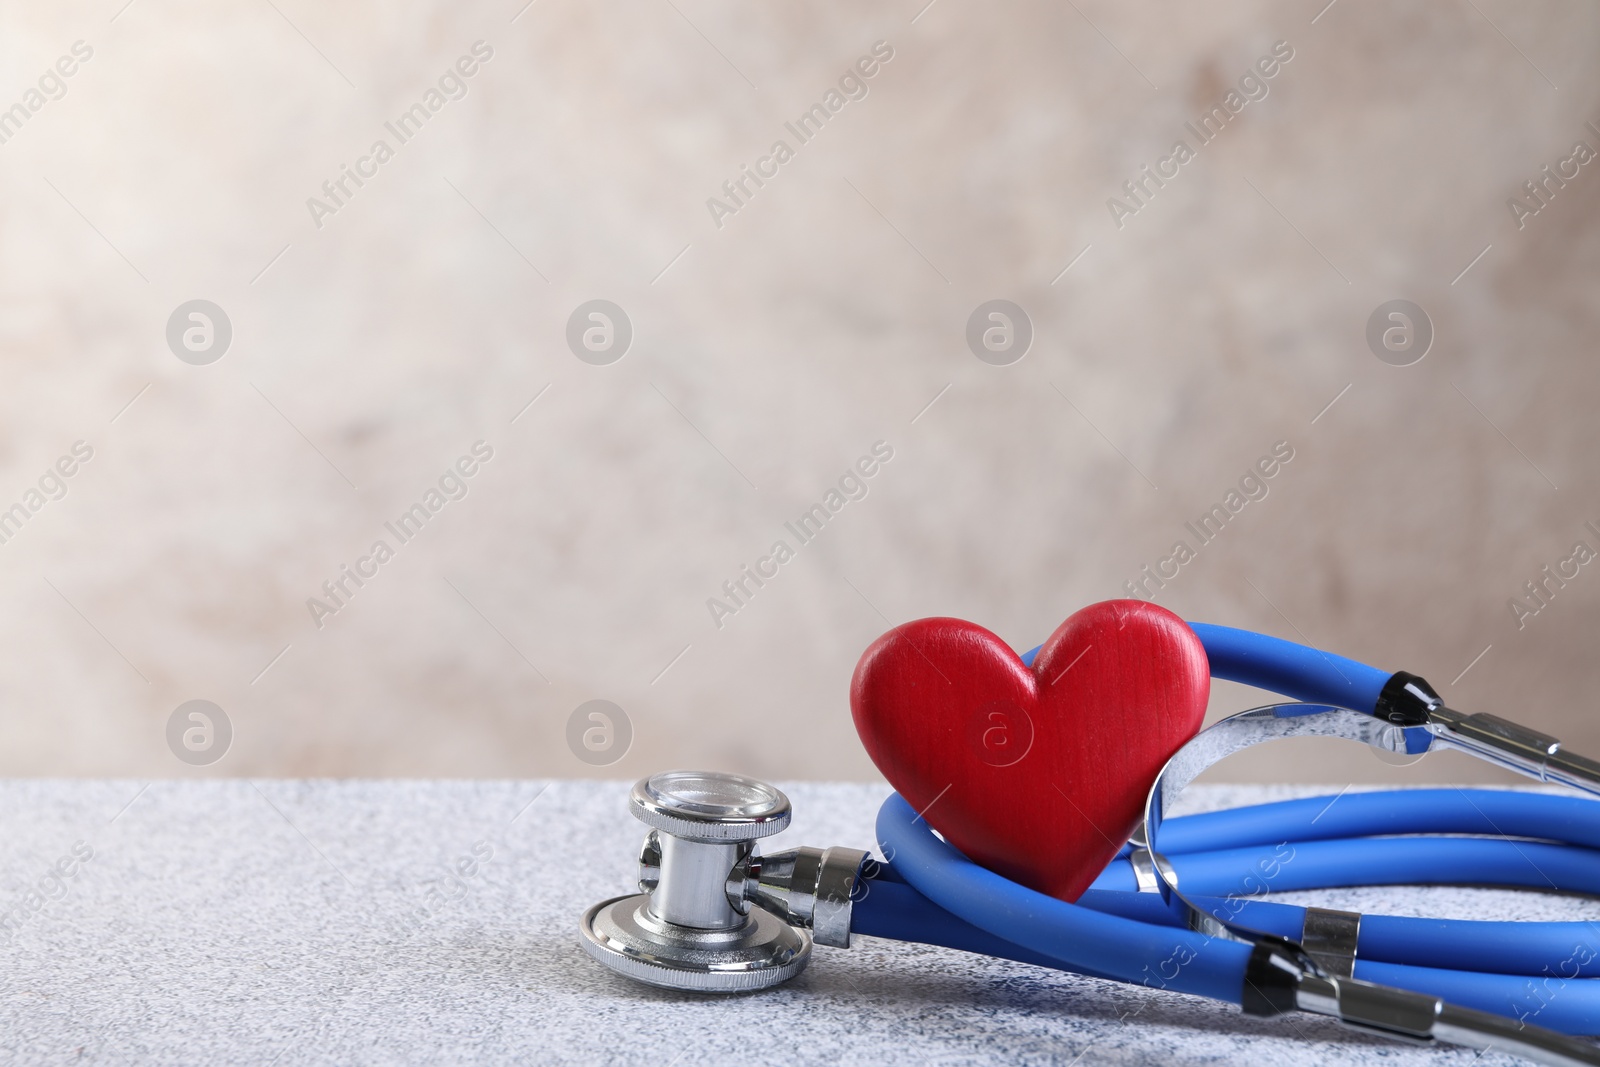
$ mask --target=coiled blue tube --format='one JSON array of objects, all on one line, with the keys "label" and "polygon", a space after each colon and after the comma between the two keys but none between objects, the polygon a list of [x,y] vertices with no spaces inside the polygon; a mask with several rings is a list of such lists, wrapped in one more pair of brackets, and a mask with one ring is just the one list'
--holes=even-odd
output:
[{"label": "coiled blue tube", "polygon": [[1338,706],[1368,713],[1374,712],[1380,693],[1392,674],[1328,652],[1250,631],[1203,623],[1189,624],[1200,638],[1208,656],[1212,676],[1260,688],[1300,701]]},{"label": "coiled blue tube", "polygon": [[[1248,928],[1298,940],[1306,911],[1299,906],[1255,898],[1260,892],[1364,884],[1496,884],[1600,895],[1600,851],[1587,844],[1600,838],[1600,804],[1567,797],[1496,790],[1415,790],[1316,798],[1167,820],[1162,829],[1163,846],[1191,900]],[[856,932],[945,945],[1076,972],[1238,1001],[1244,966],[1243,946],[1190,933],[1158,894],[1136,893],[1127,860],[1115,859],[1075,906],[1042,896],[977,867],[931,833],[899,796],[891,796],[879,813],[879,841],[895,862],[856,905]],[[1428,919],[1367,915],[1361,921],[1355,973],[1359,978],[1407,988],[1569,1033],[1600,1034],[1600,984],[1580,980],[1600,974],[1600,924],[1580,922],[1526,923]],[[1348,804],[1337,827],[1350,837],[1261,843],[1264,829],[1322,831],[1332,812]],[[1543,836],[1545,841],[1450,837],[1362,837],[1366,834],[1494,832],[1495,827],[1521,837]],[[1169,852],[1165,843],[1170,832],[1186,851]]]},{"label": "coiled blue tube", "polygon": [[1067,969],[1090,971],[1107,977],[1238,1003],[1251,947],[1184,930],[1133,921],[1070,904],[1023,887],[977,865],[936,837],[898,793],[885,800],[876,822],[880,846],[909,885],[940,908],[988,934],[1062,962]]},{"label": "coiled blue tube", "polygon": [[1545,839],[1600,849],[1600,819],[1595,801],[1578,797],[1506,790],[1445,788],[1374,792],[1348,792],[1336,798],[1314,797],[1268,803],[1166,820],[1161,829],[1160,852],[1169,856],[1196,851],[1357,836],[1420,834],[1470,834]]},{"label": "coiled blue tube", "polygon": [[1600,895],[1600,852],[1547,843],[1460,837],[1416,838],[1360,838],[1288,843],[1272,848],[1224,849],[1169,857],[1183,892],[1215,896],[1245,896],[1262,893],[1363,885],[1417,885],[1421,884],[1494,885]]},{"label": "coiled blue tube", "polygon": [[1600,989],[1592,982],[1581,980],[1570,981],[1551,976],[1534,977],[1457,971],[1360,960],[1356,959],[1353,972],[1355,978],[1430,994],[1464,1007],[1497,1013],[1523,1022],[1570,1034],[1587,1035],[1600,1034]]},{"label": "coiled blue tube", "polygon": [[[1372,914],[1361,917],[1357,960],[1532,978],[1588,978],[1600,976],[1600,925],[1583,922],[1510,922],[1408,918]],[[1305,908],[1268,900],[1248,900],[1193,893],[1189,898],[1205,911],[1226,916],[1245,928],[1297,940],[1302,936]],[[1176,924],[1182,921],[1156,894],[1090,889],[1080,898],[1079,905],[1144,922]]]},{"label": "coiled blue tube", "polygon": [[[1190,622],[1189,627],[1199,636],[1209,659],[1211,676],[1267,690],[1297,701],[1338,706],[1371,714],[1391,674],[1345,657],[1267,635],[1220,625]],[[1022,655],[1023,662],[1030,667],[1041,645]]]},{"label": "coiled blue tube", "polygon": [[853,904],[852,933],[920,943],[932,943],[969,952],[1009,959],[1041,966],[1061,968],[1060,961],[982,930],[950,914],[905,883],[877,877],[864,883],[862,895]]}]

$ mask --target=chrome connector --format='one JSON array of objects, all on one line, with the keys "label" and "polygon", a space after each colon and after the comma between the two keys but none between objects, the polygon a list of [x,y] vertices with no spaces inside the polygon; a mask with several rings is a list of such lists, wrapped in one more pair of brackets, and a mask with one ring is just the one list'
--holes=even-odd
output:
[{"label": "chrome connector", "polygon": [[1267,934],[1255,943],[1246,971],[1240,1003],[1245,1013],[1267,1018],[1298,1010],[1334,1018],[1350,1029],[1420,1045],[1449,1044],[1482,1050],[1492,1048],[1535,1062],[1560,1067],[1597,1067],[1600,1063],[1600,1048],[1586,1041],[1498,1015],[1459,1007],[1430,995],[1327,973],[1302,945],[1282,937]]},{"label": "chrome connector", "polygon": [[1442,742],[1537,780],[1565,785],[1600,796],[1600,762],[1563,749],[1560,739],[1488,713],[1465,714],[1441,705],[1430,710],[1427,730]]},{"label": "chrome connector", "polygon": [[1309,906],[1305,910],[1300,941],[1309,956],[1327,973],[1336,977],[1351,977],[1358,949],[1361,913]]},{"label": "chrome connector", "polygon": [[1424,678],[1403,671],[1394,673],[1383,688],[1374,711],[1374,717],[1393,726],[1389,739],[1400,743],[1390,746],[1414,755],[1428,750],[1434,740],[1537,780],[1565,785],[1600,796],[1600,761],[1563,750],[1560,739],[1489,713],[1467,714],[1449,708]]},{"label": "chrome connector", "polygon": [[811,931],[815,941],[826,946],[847,948],[850,944],[850,925],[855,889],[868,852],[842,847],[822,849],[806,846],[752,859],[743,888],[743,897],[791,924]]},{"label": "chrome connector", "polygon": [[1341,978],[1307,973],[1301,978],[1296,993],[1296,1005],[1302,1010],[1335,1018],[1350,1028],[1416,1044],[1449,1044],[1485,1051],[1492,1049],[1553,1067],[1592,1067],[1600,1062],[1600,1049],[1587,1041],[1495,1014],[1459,1007],[1435,997],[1346,977]]},{"label": "chrome connector", "polygon": [[1306,973],[1302,978],[1296,991],[1296,1004],[1302,1010],[1335,1017],[1348,1027],[1391,1038],[1426,1044],[1434,1040],[1434,1026],[1444,1002],[1433,997],[1405,990],[1373,984],[1351,978]]}]

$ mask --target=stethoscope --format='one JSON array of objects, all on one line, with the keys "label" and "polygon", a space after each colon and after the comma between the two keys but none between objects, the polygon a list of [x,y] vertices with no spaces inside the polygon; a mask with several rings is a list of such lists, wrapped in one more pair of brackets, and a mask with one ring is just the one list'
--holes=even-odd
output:
[{"label": "stethoscope", "polygon": [[1538,923],[1416,919],[1295,906],[1263,898],[1277,891],[1374,884],[1503,885],[1600,896],[1600,812],[1589,799],[1495,790],[1437,789],[1345,793],[1165,819],[1164,811],[1200,773],[1223,758],[1267,741],[1304,736],[1344,738],[1408,756],[1454,748],[1536,779],[1600,794],[1600,763],[1565,751],[1557,739],[1494,716],[1455,712],[1418,676],[1379,669],[1273,637],[1215,625],[1191,624],[1208,654],[1212,676],[1276,692],[1295,701],[1237,713],[1199,732],[1170,758],[1149,792],[1141,828],[1075,905],[1038,893],[979,866],[944,842],[897,793],[885,800],[876,823],[882,861],[859,849],[802,847],[763,857],[754,843],[789,826],[791,804],[778,788],[740,775],[673,770],[642,779],[630,793],[629,810],[650,827],[640,858],[639,894],[601,901],[581,917],[582,944],[595,960],[632,979],[680,991],[735,992],[770,988],[802,971],[814,943],[848,948],[852,933],[938,945],[1227,1001],[1258,1017],[1302,1011],[1335,1017],[1351,1027],[1413,1042],[1490,1047],[1550,1064],[1600,1064],[1600,1048],[1571,1035],[1600,1035],[1600,958],[1600,926],[1583,922]]}]

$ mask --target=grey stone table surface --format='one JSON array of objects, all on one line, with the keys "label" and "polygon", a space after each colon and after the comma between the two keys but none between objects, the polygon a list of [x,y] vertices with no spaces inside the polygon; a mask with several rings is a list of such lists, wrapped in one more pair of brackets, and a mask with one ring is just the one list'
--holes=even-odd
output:
[{"label": "grey stone table surface", "polygon": [[[14,781],[0,782],[0,1061],[22,1063],[340,1064],[361,1063],[675,1064],[785,1062],[828,1064],[1131,1064],[1290,1063],[1479,1064],[1513,1062],[1464,1050],[1421,1050],[1355,1035],[1321,1019],[1257,1020],[1226,1006],[935,948],[862,938],[849,950],[819,948],[807,972],[776,991],[726,998],[675,994],[629,983],[594,964],[577,945],[576,920],[588,903],[630,890],[642,827],[625,812],[626,783],[565,781]],[[1461,917],[1600,919],[1597,903],[1498,890],[1341,890],[1287,898],[1356,910]],[[882,785],[793,783],[794,826],[767,844],[869,844]],[[1315,792],[1271,787],[1197,787],[1190,793],[1207,808]]]}]

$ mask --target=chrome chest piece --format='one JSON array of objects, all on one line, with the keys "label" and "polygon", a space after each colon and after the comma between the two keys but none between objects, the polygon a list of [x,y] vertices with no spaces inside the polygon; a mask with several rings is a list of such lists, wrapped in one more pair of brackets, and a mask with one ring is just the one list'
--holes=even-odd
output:
[{"label": "chrome chest piece", "polygon": [[639,894],[606,900],[586,911],[579,926],[585,950],[600,963],[627,977],[665,988],[709,992],[737,992],[768,988],[798,974],[809,962],[813,939],[825,945],[848,948],[852,898],[867,853],[856,849],[803,847],[762,857],[755,842],[787,829],[792,815],[788,798],[774,786],[734,774],[672,770],[636,782],[628,799],[630,812],[651,828],[640,855]]}]

